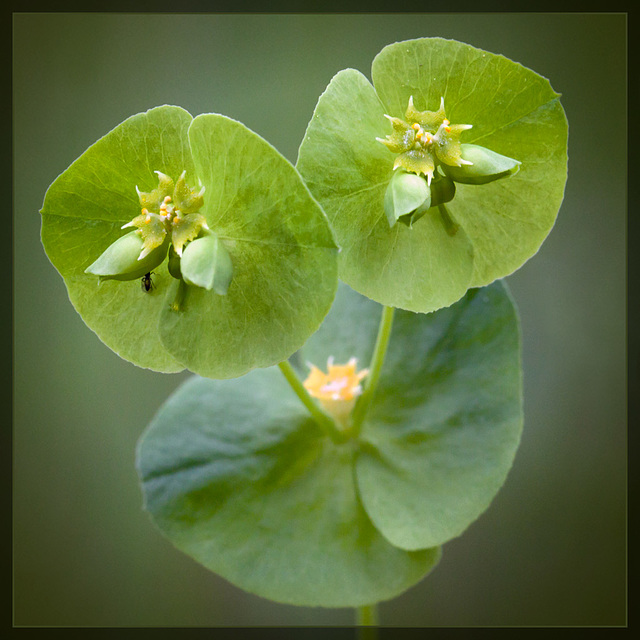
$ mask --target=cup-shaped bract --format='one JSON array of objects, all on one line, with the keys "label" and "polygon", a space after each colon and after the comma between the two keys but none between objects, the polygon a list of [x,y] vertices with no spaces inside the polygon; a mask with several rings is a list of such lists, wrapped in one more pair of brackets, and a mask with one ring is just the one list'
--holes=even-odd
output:
[{"label": "cup-shaped bract", "polygon": [[384,201],[384,207],[389,225],[393,227],[397,221],[412,214],[422,207],[429,208],[431,203],[431,190],[426,181],[418,175],[400,170],[395,172],[386,191]]},{"label": "cup-shaped bract", "polygon": [[481,185],[513,175],[519,170],[520,162],[497,153],[479,145],[467,144],[461,144],[461,157],[469,162],[458,166],[442,165],[444,173],[451,179],[459,183]]},{"label": "cup-shaped bract", "polygon": [[114,279],[119,280],[133,280],[142,277],[160,265],[163,261],[167,254],[169,242],[168,238],[141,259],[140,255],[143,250],[143,239],[135,230],[121,237],[108,247],[84,272],[99,276],[100,280]]},{"label": "cup-shaped bract", "polygon": [[177,548],[242,589],[274,601],[301,606],[354,607],[393,598],[419,581],[436,565],[441,555],[438,547],[413,552],[395,547],[378,531],[363,508],[354,479],[354,447],[335,446],[321,432],[278,369],[269,367],[232,380],[213,380],[192,376],[164,404],[139,441],[136,458],[146,509],[159,529]]},{"label": "cup-shaped bract", "polygon": [[[557,94],[546,79],[513,61],[459,42],[440,38],[424,38],[387,45],[372,63],[371,82],[356,69],[345,69],[336,74],[319,100],[299,151],[297,167],[327,214],[341,252],[339,256],[339,277],[361,293],[382,304],[426,313],[455,303],[470,288],[484,286],[517,270],[536,252],[552,228],[562,201],[567,173],[567,121]],[[449,182],[440,183],[448,191],[439,204],[432,193],[431,209],[408,225],[389,225],[385,211],[385,195],[395,172],[405,170],[423,176],[433,189],[436,179],[454,179],[455,190]],[[487,167],[474,169],[464,157],[471,145],[488,149],[486,160],[504,158],[500,179],[483,180]]]},{"label": "cup-shaped bract", "polygon": [[208,290],[212,290],[221,295],[226,294],[233,275],[233,265],[230,257],[219,238],[212,232],[188,244],[180,260],[180,266],[181,274],[186,283],[201,287]]},{"label": "cup-shaped bract", "polygon": [[[318,327],[331,306],[337,285],[337,250],[326,217],[294,167],[266,141],[240,123],[219,114],[206,114],[194,118],[182,108],[164,105],[130,117],[90,147],[48,189],[42,209],[42,241],[48,257],[64,279],[72,303],[87,325],[117,354],[139,366],[169,373],[187,368],[206,377],[225,378],[239,376],[254,368],[273,365],[295,352]],[[108,257],[117,274],[97,273]],[[124,267],[114,258],[130,260]]]}]

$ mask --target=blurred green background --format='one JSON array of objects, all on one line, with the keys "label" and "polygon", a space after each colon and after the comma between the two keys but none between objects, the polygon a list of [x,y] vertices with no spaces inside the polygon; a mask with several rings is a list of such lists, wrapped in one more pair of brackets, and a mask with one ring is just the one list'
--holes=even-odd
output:
[{"label": "blurred green background", "polygon": [[47,259],[40,243],[40,209],[47,186],[91,144],[130,115],[164,103],[180,105],[193,114],[219,112],[243,122],[294,161],[317,99],[335,73],[350,66],[369,76],[372,59],[386,43],[423,36],[453,38],[508,57],[547,77],[561,98],[569,120],[569,181],[557,224],[537,255],[507,280],[520,309],[524,339],[525,431],[512,473],[489,510],[460,537],[445,546],[442,562],[431,575],[403,595],[380,606],[382,624],[400,626],[624,625],[626,620],[626,116],[626,15],[620,14],[429,14],[281,15],[38,14],[14,14],[13,104],[14,108],[14,527],[14,624],[55,626],[236,626],[350,625],[353,611],[284,606],[244,593],[175,550],[156,530],[143,510],[134,463],[136,440],[161,403],[187,375],[164,375],[136,368],[109,351],[83,323],[68,301],[63,281]]}]

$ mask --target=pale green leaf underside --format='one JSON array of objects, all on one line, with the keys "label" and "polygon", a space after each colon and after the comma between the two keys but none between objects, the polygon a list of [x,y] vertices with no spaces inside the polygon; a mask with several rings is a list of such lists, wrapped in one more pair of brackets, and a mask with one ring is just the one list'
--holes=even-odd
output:
[{"label": "pale green leaf underside", "polygon": [[[219,115],[200,116],[194,120],[184,109],[164,105],[128,119],[87,150],[48,190],[42,210],[42,240],[48,255],[65,280],[71,301],[85,321],[112,350],[137,365],[167,372],[189,369],[212,377],[229,377],[241,374],[254,367],[271,365],[291,355],[318,326],[329,308],[337,285],[336,249],[323,212],[310,195],[294,168],[271,146],[241,124]],[[125,233],[119,228],[141,212],[135,187],[146,193],[157,186],[156,170],[176,178],[186,169],[187,183],[196,186],[199,178],[206,187],[203,213],[231,255],[235,274],[227,297],[194,286],[188,287],[182,313],[169,311],[177,282],[170,277],[165,263],[154,270],[152,292],[142,291],[139,281],[108,281],[98,285],[98,278],[83,272],[110,244]]]},{"label": "pale green leaf underside", "polygon": [[277,368],[254,371],[239,379],[220,381],[191,378],[167,401],[144,434],[138,446],[137,463],[145,498],[145,506],[162,532],[177,547],[242,589],[273,600],[296,605],[338,607],[360,606],[396,596],[422,578],[439,560],[440,549],[409,552],[394,547],[373,527],[357,496],[353,475],[353,453],[349,446],[337,447],[319,432]]},{"label": "pale green leaf underside", "polygon": [[[443,306],[443,290],[453,302],[469,287],[481,286],[512,273],[536,252],[554,224],[563,196],[567,170],[567,121],[558,98],[546,79],[510,60],[458,42],[433,37],[389,45],[378,54],[372,65],[373,88],[363,75],[351,69],[338,73],[320,99],[299,152],[298,168],[327,213],[342,251],[339,275],[354,288],[384,304],[420,311],[429,311]],[[454,220],[463,228],[472,245],[473,260],[471,276],[463,283],[459,253],[452,247],[446,252],[446,237],[418,236],[422,220],[413,229],[395,230],[382,228],[384,193],[392,171],[394,155],[374,139],[388,135],[392,128],[382,114],[403,117],[411,95],[418,110],[436,110],[444,96],[447,116],[453,123],[474,125],[462,134],[462,142],[479,144],[522,162],[518,175],[485,185],[457,185],[456,197],[447,206]],[[447,286],[441,279],[453,269],[458,276]],[[398,234],[414,234],[408,243],[398,242]],[[427,254],[434,257],[430,263],[423,258]]]},{"label": "pale green leaf underside", "polygon": [[[462,533],[488,506],[504,481],[518,446],[522,425],[522,391],[519,325],[514,305],[501,282],[469,291],[464,298],[451,307],[427,315],[396,311],[388,350],[377,392],[361,433],[362,445],[355,469],[362,501],[374,524],[392,544],[407,549],[435,547]],[[331,354],[339,364],[354,356],[359,359],[359,369],[369,365],[381,309],[376,304],[341,285],[333,308],[319,331],[304,346],[300,360],[322,366]]]}]

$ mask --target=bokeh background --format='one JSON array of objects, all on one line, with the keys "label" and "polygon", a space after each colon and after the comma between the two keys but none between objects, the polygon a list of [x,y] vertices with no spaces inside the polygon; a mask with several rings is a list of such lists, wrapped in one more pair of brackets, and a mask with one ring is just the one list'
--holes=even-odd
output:
[{"label": "bokeh background", "polygon": [[85,326],[69,302],[63,282],[46,257],[40,243],[40,209],[47,186],[91,144],[130,115],[164,103],[181,105],[191,113],[218,112],[239,120],[271,142],[293,163],[317,99],[337,71],[352,66],[369,76],[372,58],[388,43],[423,36],[450,37],[511,58],[547,77],[561,98],[569,120],[569,180],[557,224],[537,255],[507,280],[520,309],[524,339],[525,431],[512,473],[489,510],[460,537],[445,545],[442,563],[424,581],[379,608],[383,626],[579,626],[624,625],[626,621],[626,143],[626,16],[622,14],[360,14],[348,15],[260,14],[23,14],[13,16],[14,246],[14,399],[13,504],[14,624],[20,626],[257,626],[350,625],[354,615],[350,609],[296,608],[275,603],[244,593],[174,549],[156,530],[143,509],[133,460],[137,438],[162,402],[186,377],[144,371],[118,358]]}]

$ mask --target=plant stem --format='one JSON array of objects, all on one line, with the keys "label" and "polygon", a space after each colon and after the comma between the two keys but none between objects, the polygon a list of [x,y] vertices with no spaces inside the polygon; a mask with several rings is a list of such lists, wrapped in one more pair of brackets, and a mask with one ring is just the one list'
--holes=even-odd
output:
[{"label": "plant stem", "polygon": [[174,311],[181,311],[186,289],[186,285],[182,279],[179,279],[174,300],[170,307]]},{"label": "plant stem", "polygon": [[347,438],[346,434],[340,430],[332,418],[325,413],[318,405],[309,394],[297,375],[292,365],[288,360],[283,360],[278,366],[294,391],[311,414],[317,423],[334,442],[338,443],[345,442]]},{"label": "plant stem", "polygon": [[440,204],[438,207],[445,229],[448,234],[452,236],[458,231],[458,226],[452,219],[449,214],[447,209],[444,204]]},{"label": "plant stem", "polygon": [[358,627],[358,636],[359,640],[375,640],[378,636],[378,629],[377,631],[378,621],[377,608],[375,604],[359,607],[356,610],[356,623]]},{"label": "plant stem", "polygon": [[384,306],[382,312],[376,341],[367,379],[366,385],[362,394],[358,400],[354,409],[352,421],[352,431],[356,436],[359,432],[363,421],[376,389],[385,357],[391,333],[395,308],[393,307]]}]

